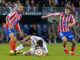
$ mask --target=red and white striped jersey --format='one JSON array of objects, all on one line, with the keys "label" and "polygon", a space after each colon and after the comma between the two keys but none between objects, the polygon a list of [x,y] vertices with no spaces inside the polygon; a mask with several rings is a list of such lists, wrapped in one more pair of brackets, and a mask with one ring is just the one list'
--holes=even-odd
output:
[{"label": "red and white striped jersey", "polygon": [[71,14],[67,15],[69,16],[64,16],[66,15],[62,12],[58,13],[50,13],[46,15],[45,16],[45,17],[54,16],[58,16],[59,17],[58,24],[58,32],[62,31],[63,32],[68,32],[69,30],[69,23],[72,23],[74,26],[76,22],[74,16]]},{"label": "red and white striped jersey", "polygon": [[9,27],[9,25],[13,26],[14,28],[16,25],[16,30],[17,28],[18,32],[22,32],[20,30],[19,22],[21,19],[22,18],[22,14],[19,14],[17,10],[15,10],[11,12],[6,16],[6,23],[4,25],[5,28]]}]

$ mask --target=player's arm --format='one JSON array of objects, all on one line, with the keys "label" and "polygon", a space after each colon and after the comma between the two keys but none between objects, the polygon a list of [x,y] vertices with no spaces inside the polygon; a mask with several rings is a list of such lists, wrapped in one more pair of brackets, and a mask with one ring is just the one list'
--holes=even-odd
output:
[{"label": "player's arm", "polygon": [[46,15],[41,17],[42,18],[46,18],[50,16],[60,16],[61,13],[60,12],[58,13],[50,13]]},{"label": "player's arm", "polygon": [[19,42],[23,42],[30,39],[31,37],[31,35],[30,35],[26,37],[22,40]]},{"label": "player's arm", "polygon": [[69,27],[75,26],[76,22],[76,21],[73,15],[71,17],[71,23],[69,23]]},{"label": "player's arm", "polygon": [[18,31],[20,36],[23,36],[23,33],[21,32],[19,23],[17,23],[15,24],[17,31]]},{"label": "player's arm", "polygon": [[46,54],[42,54],[41,56],[48,56],[48,53],[44,53]]},{"label": "player's arm", "polygon": [[44,43],[42,48],[44,52],[45,53],[41,55],[43,56],[48,56],[48,50],[46,44]]}]

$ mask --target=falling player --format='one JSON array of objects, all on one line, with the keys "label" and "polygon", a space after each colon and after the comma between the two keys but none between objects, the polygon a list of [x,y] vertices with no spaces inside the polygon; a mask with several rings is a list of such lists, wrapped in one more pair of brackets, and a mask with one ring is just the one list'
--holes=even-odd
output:
[{"label": "falling player", "polygon": [[66,47],[67,40],[70,41],[71,41],[72,45],[70,54],[73,55],[75,55],[74,51],[75,47],[75,41],[74,37],[70,31],[69,28],[74,26],[76,22],[75,23],[75,19],[73,15],[71,14],[70,13],[70,7],[66,7],[65,9],[65,13],[61,12],[57,13],[51,13],[44,16],[42,16],[42,18],[46,18],[50,16],[58,16],[59,17],[58,24],[58,30],[60,38],[63,40],[63,47],[66,54],[68,54],[69,53]]},{"label": "falling player", "polygon": [[[16,52],[22,49],[26,46],[29,46],[30,48],[30,50],[26,52],[23,52],[23,55],[28,56],[34,55],[36,50],[37,48],[38,50],[38,48],[43,50],[45,54],[42,54],[42,56],[48,56],[48,52],[47,48],[46,43],[43,39],[43,38],[36,36],[28,35],[30,36],[25,37],[22,41],[21,39],[22,44],[19,44],[21,45],[16,48],[16,50],[15,48]],[[30,39],[30,40],[29,41],[29,39]]]},{"label": "falling player", "polygon": [[10,45],[10,54],[13,53],[16,46],[16,39],[17,41],[16,37],[16,33],[14,29],[15,26],[18,31],[20,36],[24,35],[23,34],[20,30],[19,21],[21,20],[22,16],[22,14],[21,14],[23,11],[23,6],[21,5],[17,7],[17,9],[9,13],[6,17],[6,22],[3,27],[3,29],[7,36],[8,35],[10,39],[9,43]]}]

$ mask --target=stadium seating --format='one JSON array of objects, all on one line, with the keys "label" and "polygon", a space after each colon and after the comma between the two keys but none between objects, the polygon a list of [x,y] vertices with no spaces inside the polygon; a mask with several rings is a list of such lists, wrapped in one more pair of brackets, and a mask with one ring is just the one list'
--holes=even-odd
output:
[{"label": "stadium seating", "polygon": [[[47,25],[48,24],[36,24],[36,29],[38,33],[38,36],[40,36],[44,38],[45,39],[47,39],[46,33],[48,28]],[[21,29],[25,32],[24,33],[28,35],[29,30],[32,26],[34,24],[22,24],[20,25]]]}]

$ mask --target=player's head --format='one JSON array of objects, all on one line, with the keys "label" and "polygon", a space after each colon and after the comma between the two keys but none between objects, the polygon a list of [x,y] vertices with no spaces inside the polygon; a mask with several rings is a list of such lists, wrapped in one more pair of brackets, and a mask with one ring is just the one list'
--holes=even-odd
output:
[{"label": "player's head", "polygon": [[22,5],[19,5],[17,8],[17,9],[19,13],[23,12],[24,8]]},{"label": "player's head", "polygon": [[38,47],[42,47],[43,45],[43,41],[42,40],[38,40],[36,46]]},{"label": "player's head", "polygon": [[67,17],[70,13],[71,8],[69,7],[65,7],[65,14]]}]

